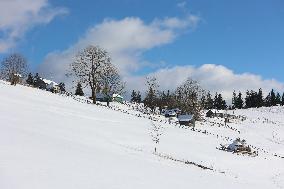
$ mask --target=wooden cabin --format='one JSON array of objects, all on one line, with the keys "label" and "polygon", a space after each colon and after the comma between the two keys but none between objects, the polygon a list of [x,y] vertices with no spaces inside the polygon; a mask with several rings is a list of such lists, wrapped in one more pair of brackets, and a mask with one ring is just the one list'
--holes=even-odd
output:
[{"label": "wooden cabin", "polygon": [[180,115],[178,116],[178,120],[180,125],[190,126],[194,126],[195,122],[194,120],[194,116],[190,114],[186,114],[184,115]]}]

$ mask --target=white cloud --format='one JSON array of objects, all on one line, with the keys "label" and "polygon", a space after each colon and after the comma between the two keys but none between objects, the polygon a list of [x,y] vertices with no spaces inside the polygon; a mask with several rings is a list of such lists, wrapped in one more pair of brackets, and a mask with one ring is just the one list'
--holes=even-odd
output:
[{"label": "white cloud", "polygon": [[[65,50],[60,52],[53,52],[47,55],[43,63],[39,68],[39,72],[46,77],[51,77],[58,81],[66,81],[63,73],[66,73],[72,60],[72,59],[79,50],[89,45],[98,45],[106,49],[110,54],[114,63],[120,70],[123,76],[126,76],[138,70],[142,67],[150,64],[150,63],[142,59],[142,54],[147,50],[173,42],[179,33],[181,26],[177,25],[183,25],[182,28],[189,28],[193,26],[189,23],[193,21],[187,17],[183,19],[179,18],[156,19],[150,23],[145,23],[140,18],[128,17],[121,20],[106,19],[101,23],[89,28],[86,33],[77,43]],[[171,19],[175,20],[176,24],[167,24]],[[153,67],[155,65],[149,65]],[[66,82],[70,84],[70,81]]]},{"label": "white cloud", "polygon": [[[236,74],[232,70],[220,65],[206,64],[200,67],[188,66],[179,66],[168,68],[143,60],[142,56],[144,52],[153,48],[171,43],[178,36],[180,29],[186,29],[194,27],[198,22],[198,18],[194,21],[187,17],[182,19],[176,17],[161,19],[156,19],[152,22],[148,24],[137,18],[130,17],[120,20],[105,19],[102,23],[90,28],[82,38],[75,44],[66,50],[58,52],[53,52],[47,55],[43,64],[41,64],[39,70],[41,74],[48,78],[53,79],[59,82],[63,81],[70,85],[72,80],[65,77],[64,73],[66,73],[75,54],[81,49],[91,44],[95,45],[99,45],[107,49],[110,53],[114,63],[120,70],[127,83],[127,88],[129,91],[134,89],[145,92],[145,78],[147,75],[135,76],[135,72],[145,66],[158,69],[157,71],[148,75],[154,75],[160,80],[161,90],[174,89],[183,82],[188,77],[198,80],[204,88],[214,93],[221,92],[226,99],[230,101],[233,89],[244,92],[248,89],[258,90],[261,87],[265,93],[273,88],[280,91],[284,90],[284,84],[272,79],[263,79],[261,76],[249,73]],[[167,65],[162,61],[164,66]]]},{"label": "white cloud", "polygon": [[[231,102],[231,99],[233,90],[244,92],[247,90],[257,90],[261,87],[266,95],[272,88],[279,91],[284,91],[284,83],[279,82],[273,79],[263,79],[261,76],[249,73],[236,74],[231,70],[221,65],[205,64],[199,67],[189,66],[178,66],[171,68],[164,68],[157,71],[148,75],[157,77],[160,85],[160,90],[174,90],[177,86],[181,84],[189,77],[190,77],[200,82],[201,85],[204,89],[209,90],[213,93],[218,92],[222,93],[228,102]],[[145,76],[141,76],[137,77],[133,76],[128,78],[127,77],[129,90],[135,89],[145,91]]]},{"label": "white cloud", "polygon": [[187,3],[186,1],[181,1],[183,2],[179,2],[177,5],[177,7],[182,8],[182,9],[186,7]]},{"label": "white cloud", "polygon": [[189,14],[183,19],[182,19],[175,17],[168,17],[162,20],[158,19],[156,19],[153,23],[154,25],[158,25],[158,26],[167,28],[176,29],[195,28],[200,21],[200,17],[199,17],[195,15]]},{"label": "white cloud", "polygon": [[68,13],[68,10],[65,8],[53,8],[48,4],[48,0],[1,0],[0,3],[0,53],[6,51],[15,46],[17,41],[22,38],[27,31],[31,28],[39,24],[46,24],[53,20],[56,16]]}]

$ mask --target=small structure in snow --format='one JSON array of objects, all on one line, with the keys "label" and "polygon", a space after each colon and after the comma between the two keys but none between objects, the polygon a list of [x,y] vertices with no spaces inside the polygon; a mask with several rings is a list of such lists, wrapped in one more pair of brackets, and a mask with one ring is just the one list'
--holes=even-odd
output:
[{"label": "small structure in snow", "polygon": [[179,114],[180,116],[181,110],[177,108],[173,108],[175,109],[165,109],[162,111],[165,117],[177,117]]},{"label": "small structure in snow", "polygon": [[167,117],[176,117],[177,115],[177,113],[173,110],[166,110],[164,114],[166,118]]},{"label": "small structure in snow", "polygon": [[112,99],[113,101],[122,103],[123,101],[123,97],[121,95],[117,94],[113,94],[112,97]]},{"label": "small structure in snow", "polygon": [[179,115],[178,117],[178,120],[180,125],[190,126],[190,125],[194,126],[194,119],[193,115],[187,114],[183,115]]},{"label": "small structure in snow", "polygon": [[242,139],[238,138],[237,139],[233,141],[233,143],[226,147],[227,146],[221,145],[220,151],[221,150],[227,151],[240,154],[246,154],[254,156],[257,156],[257,152],[251,150],[251,148],[247,145],[245,140],[240,140]]},{"label": "small structure in snow", "polygon": [[206,113],[206,117],[210,117],[210,118],[214,117],[214,114],[212,110],[210,110]]},{"label": "small structure in snow", "polygon": [[46,90],[56,93],[60,92],[60,88],[58,84],[55,82],[50,80],[44,79],[42,77],[42,81],[46,84]]},{"label": "small structure in snow", "polygon": [[21,74],[15,73],[17,74],[13,74],[11,81],[11,85],[16,85],[16,84],[21,82],[22,76]]},{"label": "small structure in snow", "polygon": [[246,146],[246,141],[244,140],[240,140],[240,138],[237,138],[237,139],[233,141],[233,143],[229,145],[227,149],[229,150],[227,151],[230,151],[235,152],[245,148]]}]

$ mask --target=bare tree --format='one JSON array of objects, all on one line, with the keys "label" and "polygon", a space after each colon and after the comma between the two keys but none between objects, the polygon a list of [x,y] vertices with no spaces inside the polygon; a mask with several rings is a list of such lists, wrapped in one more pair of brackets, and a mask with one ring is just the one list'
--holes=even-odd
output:
[{"label": "bare tree", "polygon": [[27,62],[25,58],[20,54],[16,53],[14,53],[5,58],[1,63],[1,75],[2,79],[5,79],[12,83],[10,84],[15,84],[19,82],[19,77],[23,77],[26,75],[27,71]]},{"label": "bare tree", "polygon": [[108,65],[105,70],[102,74],[102,77],[100,81],[100,86],[103,86],[104,92],[107,96],[108,95],[115,93],[120,94],[124,93],[125,85],[125,84],[122,80],[118,70],[115,66],[111,64],[112,65]]},{"label": "bare tree", "polygon": [[108,87],[108,91],[114,91],[118,89],[120,84],[121,84],[121,80],[117,70],[111,62],[111,59],[108,54],[105,50],[97,46],[89,46],[77,54],[74,61],[71,65],[72,72],[79,81],[76,81],[76,83],[79,82],[85,87],[89,86],[91,90],[92,94],[93,103],[96,104],[96,93],[101,89]]},{"label": "bare tree", "polygon": [[184,113],[188,113],[193,114],[195,119],[198,120],[201,118],[201,110],[203,109],[201,101],[201,99],[205,92],[200,86],[197,81],[195,81],[190,78],[188,78],[185,82],[176,89],[175,94],[176,101],[177,105],[182,111]]},{"label": "bare tree", "polygon": [[153,114],[155,109],[158,105],[158,90],[159,86],[156,77],[147,77],[146,80],[146,84],[147,88],[146,95],[144,100],[144,104],[146,108],[150,108]]}]

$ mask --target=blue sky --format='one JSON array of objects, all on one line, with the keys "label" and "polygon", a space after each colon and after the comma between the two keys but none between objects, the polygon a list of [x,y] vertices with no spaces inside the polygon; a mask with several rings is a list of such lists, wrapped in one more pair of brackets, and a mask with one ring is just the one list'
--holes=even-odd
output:
[{"label": "blue sky", "polygon": [[[181,35],[174,43],[153,49],[149,51],[145,54],[145,58],[150,61],[164,61],[168,64],[173,65],[177,64],[181,65],[188,64],[196,65],[209,64],[219,64],[224,65],[238,72],[249,72],[260,74],[266,78],[275,78],[284,82],[284,75],[282,70],[284,69],[284,25],[283,20],[284,16],[283,1],[278,0],[256,1],[230,1],[226,0],[214,1],[209,0],[197,1],[186,1],[186,9],[191,12],[198,15],[203,19],[195,30]],[[55,19],[54,21],[44,26],[38,26],[28,33],[26,38],[19,46],[18,50],[23,52],[34,64],[40,63],[46,54],[55,50],[61,50],[71,45],[90,27],[101,22],[105,18],[110,18],[121,19],[128,16],[138,17],[142,19],[146,22],[150,22],[155,18],[159,18],[175,16],[179,16],[185,13],[176,5],[180,1],[168,0],[151,1],[139,0],[95,0],[72,1],[70,0],[54,0],[49,3],[56,7],[66,7],[70,10],[68,15]]]},{"label": "blue sky", "polygon": [[[43,62],[48,54],[54,52],[61,52],[73,46],[84,36],[89,29],[95,27],[103,22],[106,18],[114,20],[122,20],[127,17],[132,17],[141,19],[145,25],[149,25],[156,19],[162,19],[176,17],[182,19],[187,15],[194,15],[199,18],[198,24],[194,27],[189,27],[177,32],[174,30],[176,37],[172,41],[141,50],[139,59],[153,63],[157,66],[145,66],[135,71],[135,74],[141,75],[156,71],[161,68],[158,63],[163,62],[163,67],[171,68],[178,65],[183,66],[192,65],[198,67],[207,64],[222,65],[237,74],[241,74],[247,72],[254,74],[259,75],[264,79],[275,79],[280,82],[284,82],[284,76],[283,72],[284,66],[284,24],[283,20],[284,16],[284,2],[280,0],[241,0],[237,1],[223,0],[214,1],[210,0],[190,0],[186,1],[170,0],[157,0],[153,1],[143,0],[83,0],[79,1],[67,0],[42,0],[47,6],[43,9],[52,9],[55,11],[64,8],[63,14],[59,13],[49,21],[44,21],[34,24],[24,31],[25,34],[15,40],[15,44],[5,52],[0,53],[0,58],[4,57],[7,53],[17,51],[23,53],[28,59],[34,71]],[[0,26],[0,39],[5,38],[5,34],[1,37],[1,24]]]}]

